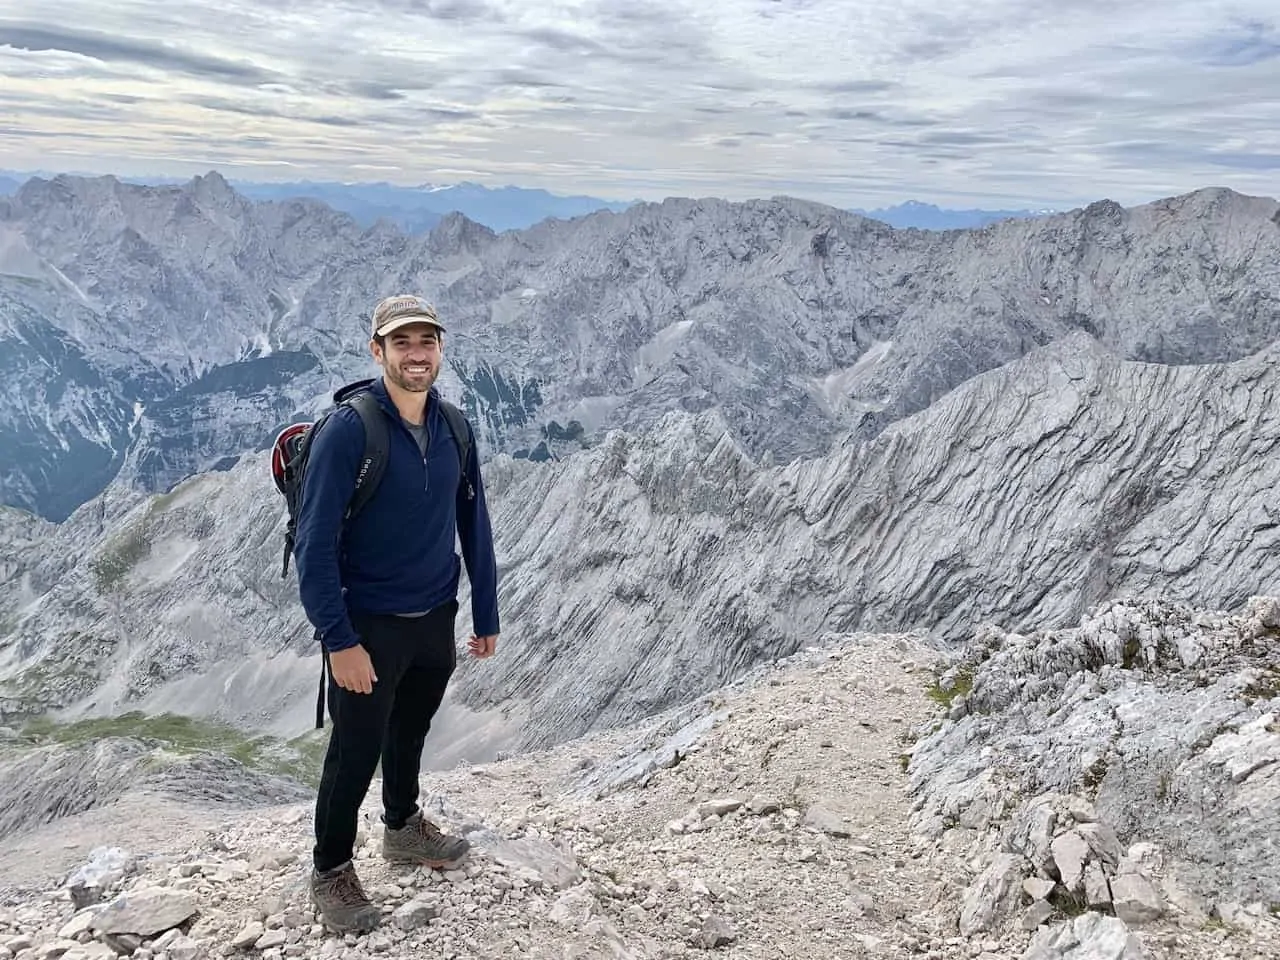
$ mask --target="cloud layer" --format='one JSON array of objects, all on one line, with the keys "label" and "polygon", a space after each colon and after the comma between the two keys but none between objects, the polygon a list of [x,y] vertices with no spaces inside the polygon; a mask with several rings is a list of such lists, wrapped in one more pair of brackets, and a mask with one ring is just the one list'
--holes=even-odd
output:
[{"label": "cloud layer", "polygon": [[510,183],[619,198],[709,194],[735,198],[789,193],[852,207],[918,198],[950,206],[1068,206],[1105,196],[1131,203],[1215,184],[1273,196],[1280,179],[1280,14],[1273,0],[1130,0],[690,0],[362,0],[225,0],[215,8],[185,0],[70,0],[0,21],[0,131],[4,135],[0,167],[186,176],[213,168],[244,178]]}]

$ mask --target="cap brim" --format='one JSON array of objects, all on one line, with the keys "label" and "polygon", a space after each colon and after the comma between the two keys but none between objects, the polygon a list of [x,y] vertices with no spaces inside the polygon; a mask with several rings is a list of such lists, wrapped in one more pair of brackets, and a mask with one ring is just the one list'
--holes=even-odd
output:
[{"label": "cap brim", "polygon": [[398,329],[408,325],[423,323],[430,325],[443,332],[447,329],[437,319],[421,314],[415,314],[396,318],[378,328],[376,336],[384,336]]}]

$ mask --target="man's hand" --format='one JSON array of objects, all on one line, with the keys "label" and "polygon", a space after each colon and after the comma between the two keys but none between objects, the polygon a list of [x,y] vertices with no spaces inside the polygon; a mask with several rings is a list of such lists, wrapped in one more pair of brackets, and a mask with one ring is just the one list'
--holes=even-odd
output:
[{"label": "man's hand", "polygon": [[492,656],[495,652],[498,635],[482,636],[477,636],[473,635],[468,642],[468,646],[473,656],[483,659]]},{"label": "man's hand", "polygon": [[338,686],[349,691],[366,694],[371,693],[377,678],[366,650],[360,644],[330,654],[330,672]]}]

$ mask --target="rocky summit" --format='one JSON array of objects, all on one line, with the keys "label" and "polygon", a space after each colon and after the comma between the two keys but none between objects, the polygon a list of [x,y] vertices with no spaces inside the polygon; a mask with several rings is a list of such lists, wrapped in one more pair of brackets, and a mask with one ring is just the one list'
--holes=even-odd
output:
[{"label": "rocky summit", "polygon": [[1273,849],[1280,830],[1280,734],[1276,680],[1280,600],[1257,596],[1232,613],[1169,603],[1117,601],[1089,610],[1074,628],[1019,634],[983,627],[953,656],[917,634],[830,634],[786,659],[760,665],[730,685],[651,718],[515,758],[426,774],[422,781],[427,814],[474,843],[471,858],[449,873],[390,865],[378,857],[378,808],[365,804],[356,865],[384,920],[370,935],[329,936],[307,903],[311,807],[296,799],[245,812],[194,799],[167,829],[164,804],[98,809],[0,846],[0,959],[189,960],[213,957],[675,958],[962,958],[968,960],[1259,960],[1280,954],[1280,893]]}]

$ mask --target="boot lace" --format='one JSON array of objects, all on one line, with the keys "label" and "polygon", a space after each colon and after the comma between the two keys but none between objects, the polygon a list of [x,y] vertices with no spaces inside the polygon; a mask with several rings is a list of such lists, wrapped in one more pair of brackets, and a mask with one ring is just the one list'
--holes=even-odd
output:
[{"label": "boot lace", "polygon": [[354,870],[345,870],[341,873],[324,881],[327,889],[341,905],[348,907],[364,906],[368,901],[358,877]]}]

